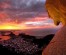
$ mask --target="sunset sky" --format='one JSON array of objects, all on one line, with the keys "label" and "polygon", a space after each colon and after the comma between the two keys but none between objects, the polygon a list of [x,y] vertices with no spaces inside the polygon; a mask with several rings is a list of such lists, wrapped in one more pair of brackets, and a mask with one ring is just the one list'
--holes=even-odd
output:
[{"label": "sunset sky", "polygon": [[[52,19],[48,17],[48,15],[45,8],[45,0],[0,0],[0,30],[10,29],[15,30],[13,29],[18,30],[16,29],[20,30],[24,30],[28,29],[28,31],[31,30],[36,30],[37,28],[38,31],[36,33],[41,30],[42,32],[48,29],[48,30],[53,29],[54,30],[59,29],[61,25],[57,26],[55,26]],[[40,33],[39,36],[41,35]]]}]

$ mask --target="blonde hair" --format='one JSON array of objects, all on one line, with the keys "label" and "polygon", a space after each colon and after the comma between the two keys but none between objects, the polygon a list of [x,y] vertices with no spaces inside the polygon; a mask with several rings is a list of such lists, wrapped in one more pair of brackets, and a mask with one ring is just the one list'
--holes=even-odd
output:
[{"label": "blonde hair", "polygon": [[46,3],[46,8],[50,17],[53,19],[55,24],[58,25],[61,21],[63,25],[66,25],[66,0],[47,0]]}]

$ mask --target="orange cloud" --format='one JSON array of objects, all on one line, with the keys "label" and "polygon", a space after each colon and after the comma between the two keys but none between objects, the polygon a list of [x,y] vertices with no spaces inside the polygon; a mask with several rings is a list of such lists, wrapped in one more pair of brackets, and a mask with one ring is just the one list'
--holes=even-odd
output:
[{"label": "orange cloud", "polygon": [[[16,16],[14,20],[11,19],[13,18],[10,18],[10,16],[4,12],[1,12],[0,15],[0,30],[19,30],[23,29],[21,30],[28,29],[33,29],[44,28],[48,28],[57,27],[53,24],[55,23],[53,23],[50,21],[49,21],[48,17],[38,17],[32,18],[28,21],[22,21],[20,24],[17,17]],[[23,19],[23,18],[22,17],[22,19]],[[26,17],[26,19],[27,19],[27,18]]]}]

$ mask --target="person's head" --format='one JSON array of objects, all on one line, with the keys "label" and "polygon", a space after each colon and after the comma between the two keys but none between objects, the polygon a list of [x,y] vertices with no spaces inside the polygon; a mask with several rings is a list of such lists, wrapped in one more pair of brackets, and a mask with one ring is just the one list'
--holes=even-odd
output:
[{"label": "person's head", "polygon": [[66,25],[66,0],[46,0],[46,8],[51,19],[52,18],[53,19],[55,24],[58,25],[59,25],[60,21],[63,25]]}]

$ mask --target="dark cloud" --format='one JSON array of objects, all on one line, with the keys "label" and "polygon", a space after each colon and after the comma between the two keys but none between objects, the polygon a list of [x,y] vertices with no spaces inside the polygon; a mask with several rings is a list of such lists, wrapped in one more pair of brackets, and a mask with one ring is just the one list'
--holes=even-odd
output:
[{"label": "dark cloud", "polygon": [[44,6],[45,2],[44,0],[39,1],[41,0],[0,0],[0,11],[5,11],[6,13],[9,17],[10,18],[13,20],[18,19],[16,20],[25,21],[35,17],[42,17],[46,16],[45,12],[46,14],[45,6],[44,8],[45,4]]},{"label": "dark cloud", "polygon": [[[42,0],[41,1],[39,0],[0,0],[0,5],[2,5],[4,3],[8,4],[9,6],[10,4],[10,8],[6,7],[9,9],[19,9],[25,11],[43,11],[44,10],[44,6],[45,2],[43,1],[42,3]],[[4,4],[3,6],[5,6]],[[2,8],[3,10],[3,7]]]}]

